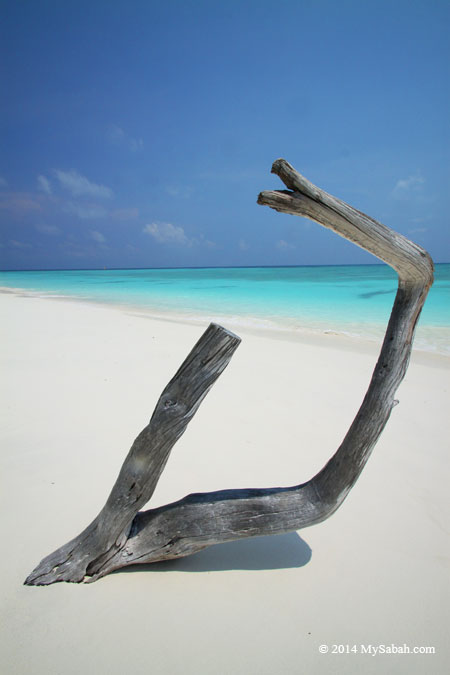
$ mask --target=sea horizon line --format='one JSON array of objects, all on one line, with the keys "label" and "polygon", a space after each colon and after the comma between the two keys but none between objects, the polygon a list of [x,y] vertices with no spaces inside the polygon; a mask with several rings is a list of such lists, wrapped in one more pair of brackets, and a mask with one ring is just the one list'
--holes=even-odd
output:
[{"label": "sea horizon line", "polygon": [[[110,267],[106,266],[94,267],[70,268],[40,268],[18,269],[0,269],[1,273],[16,272],[63,272],[76,271],[80,272],[95,271],[128,271],[151,270],[195,270],[218,269],[282,269],[330,267],[357,267],[390,266],[382,261],[377,261],[369,263],[339,263],[315,264],[277,265],[233,265],[189,266],[168,266],[146,267]],[[434,265],[445,265],[450,264],[450,262],[434,262]]]}]

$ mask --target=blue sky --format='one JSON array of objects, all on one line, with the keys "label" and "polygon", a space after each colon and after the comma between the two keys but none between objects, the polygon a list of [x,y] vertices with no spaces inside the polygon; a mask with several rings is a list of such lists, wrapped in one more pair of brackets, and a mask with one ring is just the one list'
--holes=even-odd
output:
[{"label": "blue sky", "polygon": [[420,243],[439,262],[450,261],[450,245],[447,198],[449,187],[449,34],[450,2],[446,0],[266,0],[65,1],[1,0],[1,65],[2,93],[0,181],[0,268],[7,269],[327,264],[375,262],[371,256],[314,223],[256,205],[260,190],[284,187],[270,172],[272,161],[283,156],[311,181]]}]

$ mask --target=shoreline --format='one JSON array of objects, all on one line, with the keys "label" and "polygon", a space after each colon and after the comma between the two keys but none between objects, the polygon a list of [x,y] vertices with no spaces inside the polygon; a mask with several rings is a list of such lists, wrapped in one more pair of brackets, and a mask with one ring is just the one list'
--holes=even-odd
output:
[{"label": "shoreline", "polygon": [[[130,304],[113,303],[70,295],[48,294],[21,288],[7,287],[0,287],[0,294],[35,299],[84,304],[90,306],[111,308],[137,317],[178,324],[201,326],[211,322],[227,326],[234,331],[264,336],[277,340],[314,344],[317,343],[327,347],[332,338],[335,344],[346,350],[363,349],[368,353],[379,353],[386,327],[379,326],[379,335],[363,335],[344,330],[323,327],[319,328],[306,325],[289,326],[286,322],[256,317],[246,318],[242,316],[206,313],[197,315],[190,312],[185,313]],[[435,362],[442,358],[444,363],[450,363],[450,328],[438,326],[421,326],[419,321],[411,353],[425,362],[429,355]],[[444,348],[439,346],[432,348],[423,345],[424,335],[428,331],[434,331],[448,336],[448,346]]]}]

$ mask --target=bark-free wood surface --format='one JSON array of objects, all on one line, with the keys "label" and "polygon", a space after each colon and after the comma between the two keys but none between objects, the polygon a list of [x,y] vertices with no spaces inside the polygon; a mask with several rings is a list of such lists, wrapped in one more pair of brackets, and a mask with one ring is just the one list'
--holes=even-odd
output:
[{"label": "bark-free wood surface", "polygon": [[[318,523],[329,517],[342,503],[360,474],[396,403],[394,396],[408,366],[416,323],[433,279],[433,264],[427,252],[404,237],[313,185],[283,159],[275,161],[272,169],[284,182],[289,191],[265,191],[258,196],[258,203],[282,212],[307,217],[332,230],[380,258],[395,269],[399,278],[398,289],[382,348],[368,389],[361,406],[341,445],[326,465],[308,482],[293,487],[223,491],[190,495],[175,503],[145,512],[137,512],[151,495],[164,466],[171,448],[183,431],[204,395],[231,357],[240,339],[216,326],[210,327],[220,344],[218,364],[213,367],[214,376],[202,370],[214,356],[199,356],[200,341],[162,395],[149,426],[137,438],[126,460],[108,501],[101,513],[82,534],[42,561],[24,582],[31,585],[49,584],[58,581],[82,581],[86,575],[96,579],[114,570],[131,564],[154,562],[188,555],[210,545],[251,536],[284,533]],[[182,385],[176,381],[180,372]]]}]

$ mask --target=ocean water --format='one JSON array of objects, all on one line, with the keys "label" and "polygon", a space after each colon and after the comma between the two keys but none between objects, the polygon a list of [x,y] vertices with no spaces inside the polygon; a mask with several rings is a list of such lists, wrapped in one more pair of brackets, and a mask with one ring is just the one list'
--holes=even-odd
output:
[{"label": "ocean water", "polygon": [[[145,269],[0,272],[0,285],[47,297],[71,297],[86,301],[124,306],[160,317],[177,316],[190,321],[217,321],[235,330],[242,325],[281,331],[332,332],[378,340],[383,335],[395,295],[397,283],[396,274],[386,265],[353,265],[347,266],[263,267],[257,268]],[[437,264],[435,274],[435,280],[422,313],[414,347],[450,354],[450,264]]]}]

